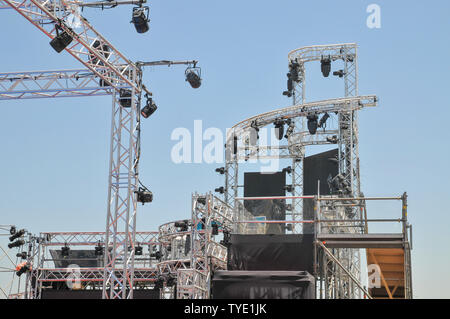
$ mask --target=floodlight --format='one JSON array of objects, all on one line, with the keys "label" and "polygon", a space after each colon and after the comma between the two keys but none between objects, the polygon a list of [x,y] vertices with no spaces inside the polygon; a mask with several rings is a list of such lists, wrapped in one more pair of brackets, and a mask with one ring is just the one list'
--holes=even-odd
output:
[{"label": "floodlight", "polygon": [[317,123],[318,118],[316,114],[315,113],[307,116],[307,126],[310,134],[312,135],[316,134],[318,125],[318,121]]},{"label": "floodlight", "polygon": [[191,86],[191,87],[195,89],[200,87],[201,85],[201,69],[197,67],[193,66],[195,67],[188,67],[185,72],[186,80],[187,81],[188,81]]},{"label": "floodlight", "polygon": [[147,23],[151,20],[148,18],[149,14],[149,7],[134,7],[133,10],[132,15],[132,19],[131,23],[133,23],[136,29],[137,33],[144,33],[148,31],[149,29],[149,23]]},{"label": "floodlight", "polygon": [[157,110],[157,106],[153,100],[152,98],[147,98],[147,100],[146,105],[142,108],[141,113],[141,114],[144,118],[148,118],[149,117]]},{"label": "floodlight", "polygon": [[20,239],[16,241],[8,244],[8,248],[12,249],[11,248],[19,247],[25,244],[25,241],[21,239]]},{"label": "floodlight", "polygon": [[55,51],[59,53],[63,51],[72,41],[73,40],[72,36],[65,31],[61,29],[61,27],[57,25],[55,25],[56,34],[57,34],[55,38],[53,38],[50,42],[50,44]]},{"label": "floodlight", "polygon": [[331,69],[331,60],[330,56],[326,57],[323,57],[322,55],[321,64],[321,71],[324,77],[328,77],[330,73]]}]

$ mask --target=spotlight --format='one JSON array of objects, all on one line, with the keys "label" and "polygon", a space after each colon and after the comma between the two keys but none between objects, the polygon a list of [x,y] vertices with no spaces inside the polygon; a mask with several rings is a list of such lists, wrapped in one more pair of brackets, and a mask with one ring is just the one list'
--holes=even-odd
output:
[{"label": "spotlight", "polygon": [[162,253],[160,251],[156,251],[155,253],[150,254],[150,257],[155,258],[157,260],[161,260],[162,256]]},{"label": "spotlight", "polygon": [[189,221],[188,220],[184,220],[182,221],[178,221],[174,223],[175,227],[179,228],[179,231],[182,232],[188,231],[188,225]]},{"label": "spotlight", "polygon": [[323,128],[326,123],[326,122],[330,116],[328,116],[330,115],[326,112],[322,117],[319,122],[318,125],[318,127]]},{"label": "spotlight", "polygon": [[131,97],[132,91],[128,89],[120,89],[119,94],[119,104],[123,107],[127,108],[131,107]]},{"label": "spotlight", "polygon": [[139,187],[138,191],[136,192],[137,196],[137,201],[143,204],[152,202],[153,200],[153,196],[152,192],[145,188]]},{"label": "spotlight", "polygon": [[198,197],[197,200],[197,202],[203,205],[206,205],[206,198],[204,197]]},{"label": "spotlight", "polygon": [[140,256],[143,255],[143,247],[139,245],[135,247],[135,254],[136,256]]},{"label": "spotlight", "polygon": [[338,140],[337,135],[333,135],[332,137],[327,137],[326,139],[329,143],[336,144],[337,144]]},{"label": "spotlight", "polygon": [[291,174],[292,172],[292,168],[293,167],[289,166],[285,168],[283,168],[282,172],[285,173]]},{"label": "spotlight", "polygon": [[20,239],[16,241],[8,244],[8,248],[10,248],[10,249],[15,247],[19,247],[25,244],[25,241],[21,239]]},{"label": "spotlight", "polygon": [[213,223],[211,225],[212,229],[212,233],[213,237],[214,235],[218,235],[219,233],[219,225],[217,223]]},{"label": "spotlight", "polygon": [[21,237],[25,234],[25,230],[23,229],[20,230],[15,232],[13,235],[9,237],[9,241],[11,242]]},{"label": "spotlight", "polygon": [[188,81],[191,86],[191,87],[195,89],[200,87],[201,85],[201,69],[194,66],[195,67],[188,67],[185,72],[186,80],[187,81]]},{"label": "spotlight", "polygon": [[26,262],[24,262],[20,264],[16,267],[17,272],[16,270],[16,275],[20,277],[22,274],[32,269],[30,267]]},{"label": "spotlight", "polygon": [[146,105],[142,108],[141,113],[141,114],[144,118],[148,118],[150,116],[157,110],[157,106],[153,100],[152,98],[147,98],[147,100]]},{"label": "spotlight", "polygon": [[26,259],[27,259],[27,252],[20,252],[22,253],[17,253],[16,256],[17,258]]},{"label": "spotlight", "polygon": [[290,72],[290,77],[292,80],[293,81],[298,82],[299,74],[299,70],[300,64],[295,61],[291,61],[289,65]]},{"label": "spotlight", "polygon": [[216,172],[221,174],[222,176],[225,172],[225,168],[223,167],[219,167],[221,168],[216,168],[215,171]]},{"label": "spotlight", "polygon": [[288,128],[284,137],[287,138],[289,138],[292,134],[293,133],[295,128],[295,124],[293,122],[289,123],[289,124]]},{"label": "spotlight", "polygon": [[238,145],[238,140],[237,136],[234,136],[233,139],[233,154],[236,154],[237,152],[238,147],[237,143]]},{"label": "spotlight", "polygon": [[284,135],[284,121],[280,119],[278,119],[274,122],[277,138],[281,141]]},{"label": "spotlight", "polygon": [[221,194],[224,194],[225,190],[223,186],[220,187],[215,189],[215,192],[217,192]]},{"label": "spotlight", "polygon": [[149,7],[134,7],[133,10],[132,15],[132,19],[131,23],[133,23],[136,29],[137,33],[144,33],[148,31],[149,29],[149,23],[147,23],[151,20],[148,18],[149,14]]},{"label": "spotlight", "polygon": [[323,57],[322,55],[321,64],[321,71],[324,77],[328,77],[330,73],[331,69],[331,60],[330,56],[326,57]]},{"label": "spotlight", "polygon": [[57,33],[56,37],[51,40],[50,44],[54,50],[58,53],[62,52],[72,41],[73,39],[71,35],[70,35],[65,31],[60,32],[62,30],[60,26],[59,25],[55,25],[56,33]]},{"label": "spotlight", "polygon": [[69,255],[70,249],[67,245],[62,247],[61,248],[61,255],[64,257],[68,257]]},{"label": "spotlight", "polygon": [[344,70],[337,70],[339,71],[334,71],[333,74],[335,76],[339,76],[339,78],[342,78],[345,74]]},{"label": "spotlight", "polygon": [[102,256],[103,254],[104,249],[99,242],[96,247],[95,245],[95,256]]},{"label": "spotlight", "polygon": [[308,119],[307,125],[309,132],[312,135],[316,134],[318,125],[317,119],[318,119],[317,115],[315,113],[307,116],[307,121]]},{"label": "spotlight", "polygon": [[14,235],[16,232],[16,227],[15,226],[11,226],[10,231],[10,235]]},{"label": "spotlight", "polygon": [[284,188],[285,191],[292,193],[293,192],[293,188],[292,185],[286,185]]}]

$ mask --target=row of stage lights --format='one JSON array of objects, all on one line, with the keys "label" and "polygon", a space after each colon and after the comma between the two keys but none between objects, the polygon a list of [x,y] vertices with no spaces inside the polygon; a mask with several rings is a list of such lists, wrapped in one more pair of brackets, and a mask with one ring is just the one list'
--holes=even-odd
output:
[{"label": "row of stage lights", "polygon": [[[24,239],[24,235],[26,234],[26,230],[24,229],[17,230],[15,226],[11,226],[10,230],[10,234],[8,248],[11,249],[15,248],[19,248],[26,244],[25,240]],[[22,262],[16,266],[16,275],[20,277],[23,274],[31,270],[31,266],[29,262],[28,261],[24,261]],[[16,254],[16,257],[22,259],[20,260],[25,260],[28,258],[28,254],[25,250]]]}]

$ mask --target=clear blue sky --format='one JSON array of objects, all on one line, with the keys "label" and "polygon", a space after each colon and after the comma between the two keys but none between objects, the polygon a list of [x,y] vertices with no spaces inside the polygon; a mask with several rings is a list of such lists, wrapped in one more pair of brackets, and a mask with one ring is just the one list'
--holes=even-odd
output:
[{"label": "clear blue sky", "polygon": [[[226,128],[247,117],[290,104],[281,94],[286,84],[287,54],[290,50],[307,45],[356,42],[359,46],[360,94],[378,94],[381,107],[360,112],[360,148],[362,187],[367,196],[398,195],[405,191],[409,193],[409,218],[414,225],[413,284],[416,297],[449,297],[450,276],[447,272],[450,267],[450,214],[446,203],[449,197],[449,128],[450,106],[447,98],[450,49],[450,3],[446,1],[270,1],[169,1],[151,0],[151,30],[145,34],[137,34],[130,23],[131,7],[123,7],[105,11],[86,9],[83,15],[120,50],[132,60],[199,59],[204,83],[199,90],[192,90],[184,80],[184,69],[180,67],[145,69],[145,83],[154,93],[159,109],[152,117],[143,122],[141,178],[155,193],[155,202],[138,209],[139,230],[155,230],[161,223],[190,216],[190,193],[209,191],[222,184],[222,179],[214,171],[216,164],[172,164],[169,153],[174,143],[170,138],[171,131],[178,126],[193,130],[193,120],[202,119],[204,127]],[[0,224],[15,224],[33,231],[103,231],[105,227],[110,119],[110,97],[16,101],[2,102],[0,106],[0,181]],[[76,68],[81,67],[65,52],[59,55],[50,48],[47,37],[12,10],[0,10],[0,26],[2,38],[0,72]],[[371,2],[381,6],[381,29],[366,28],[366,8]],[[320,84],[308,86],[308,101],[334,97],[338,89],[325,90]]]}]

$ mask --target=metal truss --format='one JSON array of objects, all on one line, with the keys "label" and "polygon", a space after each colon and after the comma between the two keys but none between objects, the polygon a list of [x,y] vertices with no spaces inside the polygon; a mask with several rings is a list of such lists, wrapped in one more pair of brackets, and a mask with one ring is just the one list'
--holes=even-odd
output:
[{"label": "metal truss", "polygon": [[65,97],[81,97],[110,95],[114,92],[110,87],[100,86],[99,79],[92,71],[85,69],[78,69],[76,70],[64,70],[44,71],[0,73],[0,100],[31,99]]}]

